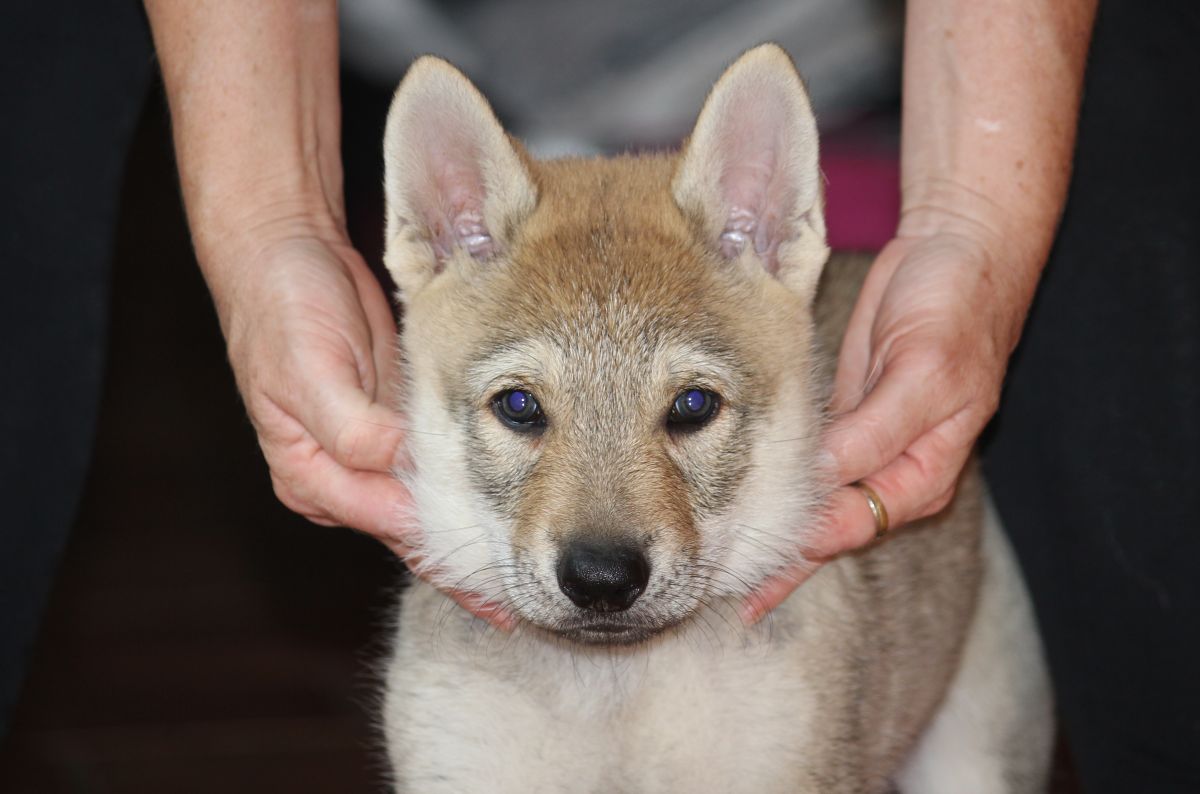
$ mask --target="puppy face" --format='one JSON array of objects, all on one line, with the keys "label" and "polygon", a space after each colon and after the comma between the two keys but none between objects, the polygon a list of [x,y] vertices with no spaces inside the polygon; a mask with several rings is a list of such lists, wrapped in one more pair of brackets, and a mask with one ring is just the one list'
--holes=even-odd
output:
[{"label": "puppy face", "polygon": [[400,405],[411,421],[413,520],[423,532],[422,562],[442,585],[475,591],[504,604],[532,625],[584,643],[632,643],[684,621],[718,597],[741,593],[798,553],[814,492],[811,464],[817,419],[811,385],[809,304],[826,252],[817,183],[815,130],[802,86],[783,52],[767,46],[747,53],[716,85],[682,156],[533,163],[505,137],[481,97],[460,74],[440,61],[418,61],[398,91],[388,125],[389,264],[405,303],[405,392]]}]

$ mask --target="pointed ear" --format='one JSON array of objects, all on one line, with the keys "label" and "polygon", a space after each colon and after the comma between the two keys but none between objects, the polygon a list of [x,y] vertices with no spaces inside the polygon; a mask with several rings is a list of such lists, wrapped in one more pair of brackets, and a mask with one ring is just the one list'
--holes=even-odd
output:
[{"label": "pointed ear", "polygon": [[811,297],[829,251],[826,243],[816,123],[805,88],[788,55],[778,45],[763,44],[747,52],[729,67],[711,90],[683,152],[672,186],[675,201],[724,258],[761,266],[804,297]]},{"label": "pointed ear", "polygon": [[385,190],[387,206],[385,263],[406,301],[443,269],[453,263],[484,263],[506,253],[516,226],[532,211],[536,203],[536,189],[519,150],[507,136],[484,98],[463,74],[446,62],[427,55],[414,63],[396,91],[389,112],[384,140]]}]

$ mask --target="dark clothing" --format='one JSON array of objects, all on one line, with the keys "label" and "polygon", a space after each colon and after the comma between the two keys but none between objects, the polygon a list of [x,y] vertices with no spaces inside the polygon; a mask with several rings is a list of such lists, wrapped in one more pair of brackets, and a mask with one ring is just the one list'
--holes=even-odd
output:
[{"label": "dark clothing", "polygon": [[1102,2],[1089,61],[1073,180],[1062,225],[1010,375],[991,443],[986,449],[986,473],[1031,588],[1051,667],[1061,719],[1086,792],[1200,792],[1200,397],[1200,117],[1195,108],[1200,68],[1200,7],[1193,3]]},{"label": "dark clothing", "polygon": [[47,594],[81,494],[90,457],[99,400],[108,323],[109,274],[122,173],[126,154],[153,68],[152,50],[139,3],[128,0],[109,2],[25,2],[7,5],[0,27],[0,239],[0,505],[0,738],[11,713]]},{"label": "dark clothing", "polygon": [[[1200,539],[1198,393],[1200,382],[1200,123],[1193,108],[1200,69],[1200,14],[1193,2],[1151,3],[1102,2],[1091,55],[1075,171],[1068,207],[986,454],[987,474],[1030,584],[1050,661],[1064,728],[1089,794],[1200,791]],[[12,702],[87,468],[103,362],[109,263],[123,161],[153,63],[140,7],[130,0],[103,3],[20,3],[5,11],[0,33],[3,85],[0,260],[6,277],[0,295],[0,423],[0,497],[0,735]]]}]

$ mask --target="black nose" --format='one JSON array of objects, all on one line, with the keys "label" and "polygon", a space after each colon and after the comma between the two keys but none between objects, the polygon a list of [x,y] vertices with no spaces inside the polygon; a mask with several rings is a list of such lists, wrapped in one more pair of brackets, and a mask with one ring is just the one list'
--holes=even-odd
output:
[{"label": "black nose", "polygon": [[628,609],[644,590],[648,582],[650,571],[649,563],[641,552],[634,547],[577,542],[569,545],[560,558],[557,573],[560,589],[579,607],[600,612],[616,612]]}]

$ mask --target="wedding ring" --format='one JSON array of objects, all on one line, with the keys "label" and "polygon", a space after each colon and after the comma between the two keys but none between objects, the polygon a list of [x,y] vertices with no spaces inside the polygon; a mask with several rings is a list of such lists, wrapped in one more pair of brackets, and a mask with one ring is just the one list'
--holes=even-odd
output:
[{"label": "wedding ring", "polygon": [[876,532],[875,536],[876,540],[888,532],[889,522],[887,509],[878,493],[863,481],[852,483],[864,496],[875,521]]}]

